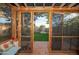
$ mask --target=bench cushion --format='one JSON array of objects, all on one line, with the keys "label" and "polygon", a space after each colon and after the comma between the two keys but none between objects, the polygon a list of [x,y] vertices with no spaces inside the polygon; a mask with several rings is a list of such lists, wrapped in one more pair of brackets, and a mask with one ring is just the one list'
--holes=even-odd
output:
[{"label": "bench cushion", "polygon": [[5,42],[0,45],[0,50],[2,50],[4,52],[8,50],[14,46],[13,42],[14,41],[10,40],[6,42]]},{"label": "bench cushion", "polygon": [[20,48],[16,47],[13,47],[7,51],[2,53],[2,55],[15,55],[16,53]]}]

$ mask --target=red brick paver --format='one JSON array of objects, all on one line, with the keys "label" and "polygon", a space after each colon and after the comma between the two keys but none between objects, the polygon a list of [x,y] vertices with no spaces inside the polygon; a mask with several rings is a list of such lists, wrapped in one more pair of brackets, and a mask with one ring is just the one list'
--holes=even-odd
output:
[{"label": "red brick paver", "polygon": [[48,42],[46,41],[35,41],[34,43],[34,47],[33,54],[42,55],[48,55]]}]

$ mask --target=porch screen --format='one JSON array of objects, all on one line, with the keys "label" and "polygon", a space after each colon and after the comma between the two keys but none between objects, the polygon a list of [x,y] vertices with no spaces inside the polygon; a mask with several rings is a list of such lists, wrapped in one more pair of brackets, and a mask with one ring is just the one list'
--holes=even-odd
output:
[{"label": "porch screen", "polygon": [[0,42],[7,40],[9,40],[11,37],[11,12],[10,8],[5,5],[7,4],[0,4]]},{"label": "porch screen", "polygon": [[49,21],[48,17],[49,19],[48,13],[42,12],[35,12],[34,15],[34,40],[37,41],[48,41],[48,39],[49,33],[48,35],[49,29]]},{"label": "porch screen", "polygon": [[28,48],[30,51],[31,47],[31,30],[30,32],[31,25],[30,27],[31,23],[31,20],[30,22],[31,16],[31,14],[27,12],[23,13],[22,14],[22,18],[21,23],[22,21],[21,26],[21,31],[22,29],[21,34],[21,47],[23,47],[27,50]]},{"label": "porch screen", "polygon": [[79,46],[79,14],[77,13],[65,13],[61,14],[59,13],[55,13],[53,14],[52,23],[52,50],[78,50]]}]

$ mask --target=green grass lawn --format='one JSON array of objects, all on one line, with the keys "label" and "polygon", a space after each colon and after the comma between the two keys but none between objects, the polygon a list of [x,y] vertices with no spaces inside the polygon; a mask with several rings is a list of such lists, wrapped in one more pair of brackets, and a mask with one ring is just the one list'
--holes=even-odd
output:
[{"label": "green grass lawn", "polygon": [[37,41],[48,41],[48,33],[36,33],[38,32],[34,33],[34,40]]},{"label": "green grass lawn", "polygon": [[3,41],[7,39],[9,37],[7,36],[0,36],[0,41]]}]

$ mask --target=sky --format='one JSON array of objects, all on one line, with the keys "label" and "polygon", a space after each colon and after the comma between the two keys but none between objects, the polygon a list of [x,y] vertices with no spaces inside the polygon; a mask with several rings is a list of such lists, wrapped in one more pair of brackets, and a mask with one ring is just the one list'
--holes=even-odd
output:
[{"label": "sky", "polygon": [[12,21],[5,21],[9,19],[5,18],[0,18],[0,23],[10,23]]},{"label": "sky", "polygon": [[[74,17],[79,16],[79,14],[77,13],[71,13],[67,15],[65,14],[64,13],[64,17],[63,21],[69,21],[71,19],[76,18]],[[54,27],[55,25],[56,27],[56,23],[59,24],[60,24],[61,19],[60,19],[56,17],[54,20],[54,17],[52,22]],[[61,14],[60,13],[60,15],[61,15]],[[66,15],[66,16],[65,17],[65,15]],[[59,17],[59,16],[58,15],[58,17]],[[56,19],[57,19],[57,20],[56,21]]]},{"label": "sky", "polygon": [[68,15],[63,19],[66,21],[69,19],[71,19],[77,16],[79,16],[79,14],[77,13],[72,13]]},{"label": "sky", "polygon": [[[48,18],[47,20],[47,16],[42,16],[44,17],[37,17],[35,23],[36,26],[41,27],[39,26],[43,25],[47,28],[49,28],[49,24],[47,24]],[[79,16],[79,14],[75,13],[71,13],[71,14],[65,17],[64,19],[67,20],[71,18],[73,18],[77,16]],[[0,23],[10,23],[12,21],[5,21],[9,19],[5,18],[0,18]]]},{"label": "sky", "polygon": [[47,24],[48,18],[47,20],[47,16],[42,16],[44,17],[37,17],[35,21],[35,25],[38,27],[41,27],[39,26],[43,25],[47,28],[49,28],[49,24]]}]

